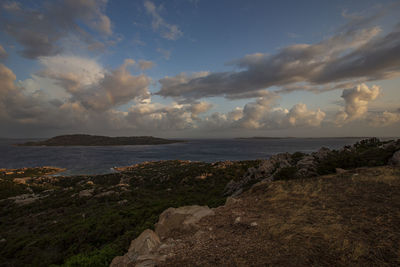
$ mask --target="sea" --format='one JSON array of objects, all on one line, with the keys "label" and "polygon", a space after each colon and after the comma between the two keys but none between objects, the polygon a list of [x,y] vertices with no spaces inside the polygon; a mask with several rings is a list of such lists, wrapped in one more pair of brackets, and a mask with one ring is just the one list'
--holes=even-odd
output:
[{"label": "sea", "polygon": [[15,146],[14,144],[30,141],[36,141],[41,139],[0,139],[0,168],[16,168],[46,166],[65,168],[66,171],[58,175],[104,174],[114,172],[113,167],[125,166],[148,161],[173,160],[184,160],[209,162],[266,159],[275,154],[286,152],[292,153],[297,151],[308,153],[316,151],[323,146],[332,149],[338,149],[344,146],[353,144],[363,138],[279,138],[275,139],[185,139],[186,142],[163,145],[110,146],[93,146],[47,147]]}]

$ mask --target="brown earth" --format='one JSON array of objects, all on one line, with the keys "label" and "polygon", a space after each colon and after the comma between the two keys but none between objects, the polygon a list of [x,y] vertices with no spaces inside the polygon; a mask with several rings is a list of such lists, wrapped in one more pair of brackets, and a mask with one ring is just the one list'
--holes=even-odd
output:
[{"label": "brown earth", "polygon": [[359,169],[338,174],[299,180],[269,182],[256,185],[237,199],[228,199],[227,205],[214,209],[216,215],[203,218],[198,224],[198,228],[191,232],[175,232],[171,236],[177,244],[164,251],[168,258],[159,266],[308,266],[312,265],[335,266],[371,265],[388,266],[400,266],[400,168],[377,167]]}]

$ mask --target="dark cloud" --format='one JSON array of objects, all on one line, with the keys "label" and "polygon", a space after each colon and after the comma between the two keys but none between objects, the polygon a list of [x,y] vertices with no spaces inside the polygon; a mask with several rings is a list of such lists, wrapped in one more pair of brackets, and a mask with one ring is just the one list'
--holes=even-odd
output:
[{"label": "dark cloud", "polygon": [[160,80],[161,89],[157,94],[166,97],[197,99],[204,97],[223,96],[227,98],[251,97],[260,93],[264,89],[274,86],[281,88],[282,92],[288,92],[296,90],[305,90],[314,91],[344,88],[352,83],[369,80],[385,79],[400,76],[400,37],[399,26],[386,35],[380,35],[381,30],[377,27],[372,28],[352,31],[337,34],[316,44],[299,44],[286,47],[274,55],[269,55],[260,53],[248,55],[243,58],[230,63],[242,69],[241,71],[209,73],[200,77],[190,77],[180,74],[174,77],[167,77]]},{"label": "dark cloud", "polygon": [[33,59],[42,56],[47,56],[54,55],[62,51],[59,41],[63,38],[67,38],[70,34],[77,35],[90,46],[99,42],[94,40],[92,36],[82,29],[79,25],[80,21],[92,29],[106,36],[112,33],[110,20],[104,13],[104,11],[107,0],[59,0],[45,3],[41,10],[23,8],[18,4],[14,2],[6,2],[2,7],[7,14],[2,20],[2,27],[4,31],[16,39],[23,47],[21,54],[25,57]]}]

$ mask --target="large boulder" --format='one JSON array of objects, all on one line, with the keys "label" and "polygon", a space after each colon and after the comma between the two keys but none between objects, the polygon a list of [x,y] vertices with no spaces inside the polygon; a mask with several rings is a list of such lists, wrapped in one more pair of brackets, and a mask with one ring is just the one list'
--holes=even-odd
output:
[{"label": "large boulder", "polygon": [[192,230],[196,228],[196,224],[202,217],[214,215],[214,211],[206,206],[200,206],[194,205],[192,206],[186,206],[178,208],[170,208],[166,210],[160,215],[158,223],[156,223],[155,227],[155,231],[161,239],[165,239],[167,237],[171,237],[171,234],[175,231],[185,231]]},{"label": "large boulder", "polygon": [[158,247],[160,246],[161,242],[158,236],[153,230],[147,229],[141,233],[141,235],[132,241],[128,251],[124,256],[119,256],[113,259],[109,267],[139,266],[137,265],[141,264],[143,266],[154,266],[160,260],[157,254],[153,255],[152,252],[155,252]]},{"label": "large boulder", "polygon": [[400,150],[399,150],[395,152],[389,161],[389,164],[393,166],[400,166]]},{"label": "large boulder", "polygon": [[115,257],[109,267],[126,267],[130,266],[141,267],[145,267],[156,266],[165,261],[167,257],[171,256],[170,251],[176,244],[174,233],[177,231],[182,231],[193,230],[197,228],[197,224],[202,217],[214,215],[214,211],[206,206],[194,206],[186,206],[178,208],[170,208],[166,210],[160,215],[155,232],[148,229],[143,232],[136,239],[132,241],[128,251],[125,255]]},{"label": "large boulder", "polygon": [[312,153],[312,155],[315,159],[320,161],[324,159],[328,156],[331,151],[329,148],[324,147],[320,148],[317,152]]},{"label": "large boulder", "polygon": [[297,175],[301,177],[306,177],[315,176],[317,173],[317,167],[316,162],[314,157],[310,155],[307,155],[302,158],[302,159],[298,161],[296,165],[297,171]]},{"label": "large boulder", "polygon": [[94,193],[94,189],[85,189],[87,190],[83,190],[79,192],[79,197],[81,198],[88,197],[92,197]]}]

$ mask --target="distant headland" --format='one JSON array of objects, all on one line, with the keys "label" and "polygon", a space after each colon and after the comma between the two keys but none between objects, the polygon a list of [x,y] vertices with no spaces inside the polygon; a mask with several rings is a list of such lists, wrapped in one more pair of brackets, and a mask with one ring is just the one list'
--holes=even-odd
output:
[{"label": "distant headland", "polygon": [[372,137],[347,136],[337,137],[289,137],[291,136],[285,137],[267,137],[259,136],[256,136],[252,137],[238,137],[234,139],[262,139],[260,140],[267,139],[367,139]]},{"label": "distant headland", "polygon": [[147,136],[116,137],[100,136],[95,135],[77,134],[71,135],[64,135],[53,137],[49,139],[42,141],[34,141],[18,144],[15,145],[20,146],[110,146],[133,145],[153,145],[170,144],[174,143],[183,142],[182,140],[172,140]]}]

